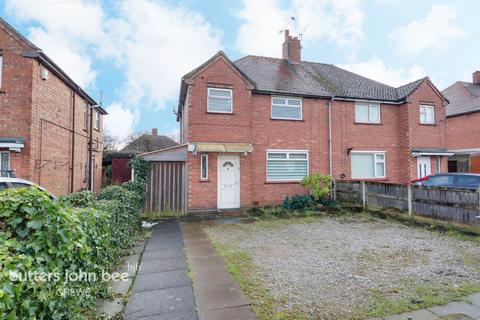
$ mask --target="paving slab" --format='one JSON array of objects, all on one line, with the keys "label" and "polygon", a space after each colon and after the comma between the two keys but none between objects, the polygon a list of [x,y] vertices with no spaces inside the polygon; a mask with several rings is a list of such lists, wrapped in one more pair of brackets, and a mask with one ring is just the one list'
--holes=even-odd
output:
[{"label": "paving slab", "polygon": [[193,309],[191,310],[184,310],[158,314],[153,315],[144,317],[129,317],[127,316],[123,318],[126,320],[131,320],[135,319],[142,320],[198,320],[197,313]]},{"label": "paving slab", "polygon": [[133,278],[129,277],[129,278],[116,281],[113,281],[113,280],[109,282],[109,286],[114,295],[118,295],[125,296],[128,292],[132,284],[133,280]]},{"label": "paving slab", "polygon": [[194,242],[188,243],[190,244],[185,244],[185,246],[186,248],[190,248],[198,246],[207,246],[205,245],[211,246],[211,240],[209,239],[204,239],[206,240],[201,240]]},{"label": "paving slab", "polygon": [[126,309],[124,315],[130,319],[136,319],[142,317],[165,313],[181,311],[187,309],[193,309],[195,306],[195,302],[191,286],[189,286],[156,290],[133,293],[130,298]]},{"label": "paving slab", "polygon": [[138,273],[139,274],[157,273],[158,272],[175,270],[182,269],[186,269],[187,265],[184,257],[173,257],[173,258],[142,261],[139,268]]},{"label": "paving slab", "polygon": [[206,234],[204,235],[196,234],[198,235],[186,236],[183,239],[184,244],[188,244],[200,241],[210,240],[208,236]]},{"label": "paving slab", "polygon": [[114,299],[110,300],[99,299],[96,304],[95,309],[97,314],[100,315],[104,315],[108,317],[112,317],[116,315],[122,311],[123,309],[123,299],[119,298]]},{"label": "paving slab", "polygon": [[223,265],[222,267],[205,268],[200,270],[196,270],[193,272],[194,276],[194,287],[204,287],[220,285],[225,284],[231,284],[235,282],[232,276],[226,269]]},{"label": "paving slab", "polygon": [[225,269],[226,267],[222,258],[217,255],[213,256],[195,257],[189,257],[188,263],[192,268],[194,270],[217,267],[222,267],[222,265]]},{"label": "paving slab", "polygon": [[452,302],[442,306],[436,306],[426,309],[432,312],[439,316],[455,315],[454,314],[469,316],[474,319],[480,319],[480,307],[475,306],[464,302]]},{"label": "paving slab", "polygon": [[188,248],[186,249],[188,256],[193,258],[200,257],[217,256],[217,251],[210,245],[207,245],[203,246],[199,246]]},{"label": "paving slab", "polygon": [[152,251],[156,250],[167,249],[178,248],[183,249],[183,242],[177,241],[154,241],[150,242],[150,240],[145,247],[145,251]]},{"label": "paving slab", "polygon": [[147,241],[141,241],[141,242],[134,246],[130,251],[135,254],[141,254],[139,253],[143,252],[146,242]]},{"label": "paving slab", "polygon": [[203,312],[213,310],[225,308],[229,308],[249,305],[248,301],[241,291],[237,285],[233,284],[227,284],[225,285],[221,285],[205,287],[194,287],[196,300],[199,310]]},{"label": "paving slab", "polygon": [[438,320],[439,318],[438,316],[427,310],[423,309],[415,311],[404,313],[396,315],[388,316],[383,317],[384,320]]},{"label": "paving slab", "polygon": [[130,278],[134,277],[137,271],[139,263],[138,261],[135,262],[126,260],[114,271],[121,273],[126,273],[129,278]]},{"label": "paving slab", "polygon": [[470,296],[466,298],[466,302],[467,301],[478,307],[480,307],[480,293],[478,293],[476,294],[470,295]]},{"label": "paving slab", "polygon": [[208,311],[204,312],[200,312],[199,315],[200,320],[226,320],[224,319],[232,320],[256,320],[255,316],[248,306],[243,306],[239,307],[236,307],[224,309]]},{"label": "paving slab", "polygon": [[157,250],[153,250],[145,251],[142,257],[142,261],[155,260],[161,260],[165,259],[174,258],[185,257],[185,253],[183,249],[183,248],[176,247],[174,248],[169,248]]},{"label": "paving slab", "polygon": [[142,274],[137,276],[135,280],[134,288],[134,292],[138,292],[176,287],[180,287],[187,286],[191,285],[191,281],[184,269],[178,270],[168,271],[156,273]]}]

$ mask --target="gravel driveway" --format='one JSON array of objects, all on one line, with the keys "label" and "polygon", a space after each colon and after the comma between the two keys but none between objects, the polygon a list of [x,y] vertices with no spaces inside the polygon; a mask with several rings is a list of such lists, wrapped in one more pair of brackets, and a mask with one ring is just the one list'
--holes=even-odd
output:
[{"label": "gravel driveway", "polygon": [[412,296],[412,290],[419,286],[442,286],[459,285],[467,283],[480,283],[480,246],[473,242],[460,240],[456,238],[383,220],[343,218],[324,218],[308,224],[258,223],[246,225],[226,225],[207,230],[210,236],[219,242],[231,244],[249,253],[258,269],[258,277],[272,296],[283,304],[279,308],[295,309],[314,318],[341,319],[350,317],[372,304],[375,295],[379,294],[388,299],[400,299]]}]

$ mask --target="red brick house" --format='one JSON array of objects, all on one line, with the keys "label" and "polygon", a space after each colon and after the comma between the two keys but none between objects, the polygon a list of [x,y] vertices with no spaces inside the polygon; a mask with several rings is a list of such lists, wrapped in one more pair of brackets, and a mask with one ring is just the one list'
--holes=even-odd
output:
[{"label": "red brick house", "polygon": [[449,159],[449,172],[480,172],[480,71],[473,72],[472,82],[457,81],[441,92],[448,98],[449,102],[446,108],[447,122],[447,136],[448,148],[456,154]]},{"label": "red brick house", "polygon": [[[300,40],[289,35],[286,30],[282,59],[247,55],[233,63],[222,51],[182,78],[178,111],[182,145],[163,153],[181,153],[186,160],[187,211],[227,209],[280,203],[285,196],[305,192],[298,182],[309,173],[319,172],[332,175],[336,179],[375,180],[396,183],[408,183],[412,180],[425,175],[447,171],[447,144],[445,114],[446,99],[427,77],[397,88],[374,81],[329,64],[302,61]],[[147,159],[162,159],[162,153],[147,155]]]},{"label": "red brick house", "polygon": [[0,175],[5,176],[15,176],[33,181],[45,187],[54,194],[59,195],[83,189],[97,190],[101,185],[102,143],[103,139],[102,117],[107,113],[40,49],[25,38],[0,17]]}]

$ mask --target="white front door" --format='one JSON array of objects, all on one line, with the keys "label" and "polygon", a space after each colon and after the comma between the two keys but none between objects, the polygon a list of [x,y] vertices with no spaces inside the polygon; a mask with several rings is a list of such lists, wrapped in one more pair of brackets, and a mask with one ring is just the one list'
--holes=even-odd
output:
[{"label": "white front door", "polygon": [[417,168],[418,178],[422,178],[431,175],[431,158],[427,156],[417,157]]},{"label": "white front door", "polygon": [[217,203],[217,207],[220,209],[240,208],[240,163],[238,155],[219,155],[217,163]]}]

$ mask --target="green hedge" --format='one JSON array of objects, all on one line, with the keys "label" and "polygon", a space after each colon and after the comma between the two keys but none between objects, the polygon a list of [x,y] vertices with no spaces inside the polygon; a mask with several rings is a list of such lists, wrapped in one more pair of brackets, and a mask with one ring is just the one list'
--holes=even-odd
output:
[{"label": "green hedge", "polygon": [[[97,297],[106,291],[101,282],[101,272],[110,270],[127,247],[132,245],[139,228],[139,210],[144,202],[145,186],[140,182],[133,182],[118,186],[110,186],[103,189],[96,195],[85,190],[62,198],[57,201],[51,199],[43,192],[35,188],[21,189],[10,189],[0,192],[0,319],[85,319],[95,303]],[[89,273],[83,281],[66,281],[65,274],[80,271]],[[38,278],[39,275],[52,276],[50,280]],[[29,273],[38,277],[25,279]],[[94,280],[91,275],[97,275]]]}]

